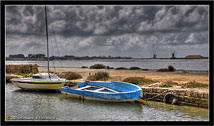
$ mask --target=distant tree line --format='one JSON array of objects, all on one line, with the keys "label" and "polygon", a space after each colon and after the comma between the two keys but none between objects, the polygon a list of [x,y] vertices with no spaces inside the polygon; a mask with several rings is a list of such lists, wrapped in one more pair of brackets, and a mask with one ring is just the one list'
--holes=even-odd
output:
[{"label": "distant tree line", "polygon": [[[49,60],[85,60],[102,59],[132,59],[132,57],[125,57],[117,56],[113,57],[113,56],[84,56],[80,57],[72,55],[65,55],[63,56],[53,56],[49,57]],[[24,54],[17,54],[13,55],[9,55],[9,57],[6,57],[6,60],[37,60],[42,61],[47,60],[47,56],[46,58],[45,54],[28,54],[25,58]],[[200,55],[189,55],[181,58],[175,57],[174,52],[171,57],[167,58],[157,58],[155,54],[154,54],[152,58],[138,58],[141,59],[208,59],[208,57],[204,57]]]},{"label": "distant tree line", "polygon": [[[110,56],[91,56],[93,57],[88,56],[84,56],[80,57],[71,55],[66,55],[62,56],[53,56],[49,57],[49,60],[83,60],[98,59],[132,59],[132,57],[124,57],[118,56],[114,57]],[[9,57],[6,57],[6,60],[47,60],[47,56],[46,58],[45,54],[27,54],[29,55],[25,57],[24,54],[16,54],[14,55],[9,55]]]}]

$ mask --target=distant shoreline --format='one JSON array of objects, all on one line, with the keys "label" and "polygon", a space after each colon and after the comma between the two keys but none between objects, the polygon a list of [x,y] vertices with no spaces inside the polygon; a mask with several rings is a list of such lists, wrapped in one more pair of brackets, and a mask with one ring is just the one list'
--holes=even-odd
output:
[{"label": "distant shoreline", "polygon": [[[135,58],[127,59],[123,58],[113,59],[107,59],[109,58],[103,59],[98,59],[100,58],[96,59],[53,59],[49,61],[56,61],[63,60],[61,61],[68,60],[78,60],[76,61],[83,60],[137,60],[150,59],[154,59],[154,60],[158,59],[162,59],[177,60],[189,60],[194,59],[192,60],[197,59],[209,59],[209,57],[205,57],[201,58]],[[6,61],[47,61],[44,59],[32,59],[18,58],[6,58],[5,62]]]},{"label": "distant shoreline", "polygon": [[[98,59],[96,60],[56,60],[50,61],[51,65],[50,64],[51,67],[66,68],[84,68],[89,67],[95,64],[102,64],[106,66],[106,67],[115,68],[115,69],[118,68],[123,67],[126,69],[128,69],[132,67],[137,67],[141,69],[147,69],[151,70],[154,69],[158,70],[157,69],[167,68],[169,64],[170,65],[172,66],[177,70],[199,70],[208,71],[209,69],[208,65],[209,61],[208,59],[111,59],[113,60],[107,59]],[[47,61],[42,61],[22,60],[16,60],[12,61],[10,60],[6,60],[5,63],[7,65],[13,65],[36,64],[41,67],[46,67],[47,65]]]}]

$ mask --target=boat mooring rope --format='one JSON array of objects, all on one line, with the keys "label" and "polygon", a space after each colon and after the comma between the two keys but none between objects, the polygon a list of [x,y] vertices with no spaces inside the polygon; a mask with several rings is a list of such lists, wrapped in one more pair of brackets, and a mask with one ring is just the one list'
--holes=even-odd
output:
[{"label": "boat mooring rope", "polygon": [[[155,98],[165,93],[167,93],[166,95],[164,96],[163,101],[163,102],[168,103],[170,102],[165,102],[169,100],[166,98],[170,98],[169,97],[168,95],[173,95],[172,103],[170,104],[177,104],[177,100],[178,100],[176,96],[177,95],[172,94],[172,91],[169,91],[167,90],[157,95],[152,97],[153,98],[149,98],[142,100],[144,99],[138,99],[135,101],[142,103],[146,103],[143,101],[147,101],[146,102]],[[171,92],[171,94],[168,93],[166,92]],[[166,97],[167,95],[168,97]]]},{"label": "boat mooring rope", "polygon": [[146,101],[151,100],[169,91],[167,91],[167,90],[163,92],[162,93],[155,96],[151,98],[146,99]]},{"label": "boat mooring rope", "polygon": [[[53,42],[54,41],[55,42],[58,55],[59,56],[60,56],[59,47],[58,46],[56,37],[55,32],[52,24],[50,27],[52,29],[50,30],[54,38]],[[56,74],[56,70],[54,58],[53,60],[54,68]],[[63,71],[62,65],[61,61],[60,63],[61,71]],[[49,15],[49,19],[51,22],[52,18],[51,15]]]}]

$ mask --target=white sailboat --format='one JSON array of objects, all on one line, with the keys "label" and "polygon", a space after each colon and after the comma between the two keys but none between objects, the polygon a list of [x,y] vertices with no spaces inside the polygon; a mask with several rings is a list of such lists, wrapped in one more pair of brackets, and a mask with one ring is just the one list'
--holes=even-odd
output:
[{"label": "white sailboat", "polygon": [[38,73],[33,75],[32,78],[15,78],[11,79],[12,83],[14,83],[20,88],[24,90],[44,91],[60,91],[60,89],[64,86],[67,81],[66,79],[63,79],[59,77],[55,74],[50,73],[49,68],[49,54],[48,37],[48,31],[47,16],[47,12],[46,7],[45,5],[45,9],[46,27],[47,45],[47,62],[48,72],[46,73]]}]

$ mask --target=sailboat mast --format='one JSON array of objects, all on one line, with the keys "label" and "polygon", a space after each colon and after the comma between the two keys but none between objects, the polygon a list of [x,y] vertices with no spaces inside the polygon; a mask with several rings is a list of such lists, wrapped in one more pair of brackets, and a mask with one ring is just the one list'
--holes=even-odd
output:
[{"label": "sailboat mast", "polygon": [[[47,18],[47,14],[46,5],[45,8],[45,13],[46,25],[46,29],[47,43],[47,53],[48,67],[48,75],[50,71],[49,70],[49,51],[48,38],[48,25]],[[50,79],[50,74],[49,77]]]}]

